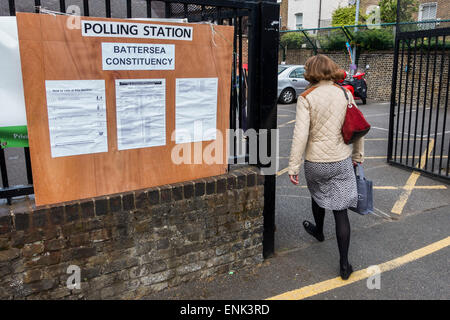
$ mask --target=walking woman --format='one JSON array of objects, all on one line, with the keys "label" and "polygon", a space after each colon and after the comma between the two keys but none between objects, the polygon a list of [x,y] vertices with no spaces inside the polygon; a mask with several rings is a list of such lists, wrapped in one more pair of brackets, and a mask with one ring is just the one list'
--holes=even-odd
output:
[{"label": "walking woman", "polygon": [[[334,82],[343,78],[343,74],[335,62],[326,56],[319,54],[308,59],[305,65],[305,79],[310,82],[310,86],[298,99],[296,110],[296,118],[288,170],[290,181],[297,186],[299,182],[298,174],[304,153],[304,167],[306,182],[312,198],[312,211],[315,224],[308,221],[303,222],[304,229],[319,241],[324,241],[323,226],[324,226],[325,210],[332,210],[335,218],[337,240],[340,257],[340,274],[342,279],[348,279],[353,270],[348,260],[348,252],[350,240],[350,225],[347,213],[348,207],[356,207],[358,198],[356,182],[353,166],[363,161],[364,153],[364,142],[362,137],[351,146],[345,144],[342,136],[341,129],[345,118],[347,103],[343,90]],[[354,103],[352,95],[348,94],[350,99]]]}]

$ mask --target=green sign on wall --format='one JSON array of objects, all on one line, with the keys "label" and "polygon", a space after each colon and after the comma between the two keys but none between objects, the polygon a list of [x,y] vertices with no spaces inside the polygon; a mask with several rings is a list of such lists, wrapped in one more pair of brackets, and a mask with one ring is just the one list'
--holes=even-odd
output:
[{"label": "green sign on wall", "polygon": [[27,126],[11,126],[9,127],[0,127],[0,144],[1,148],[10,148],[12,147],[17,148],[24,147],[28,147],[28,139]]}]

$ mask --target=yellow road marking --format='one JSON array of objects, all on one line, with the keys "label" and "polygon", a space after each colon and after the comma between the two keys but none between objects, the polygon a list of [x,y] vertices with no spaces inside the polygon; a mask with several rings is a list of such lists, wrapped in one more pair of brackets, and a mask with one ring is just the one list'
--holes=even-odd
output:
[{"label": "yellow road marking", "polygon": [[400,187],[382,186],[375,186],[372,188],[377,189],[387,189],[396,190],[400,189],[407,190],[413,189],[430,190],[442,190],[447,189],[447,186],[443,185],[433,185],[431,186],[412,186],[414,187],[406,186]]},{"label": "yellow road marking", "polygon": [[[367,268],[353,273],[352,274],[349,279],[345,281],[338,277],[307,286],[268,298],[267,300],[298,300],[303,299],[323,293],[367,278],[373,274]],[[380,269],[380,272],[386,272],[397,268],[410,262],[417,260],[433,253],[449,246],[450,244],[450,236],[441,240],[397,258],[377,265]]]},{"label": "yellow road marking", "polygon": [[[366,160],[371,159],[387,159],[387,156],[368,156],[363,158]],[[421,159],[421,156],[414,156],[414,160],[415,159],[419,158],[420,157]],[[413,158],[412,156],[408,156],[408,160],[409,159]],[[448,158],[448,156],[444,156],[441,158]],[[431,155],[429,158],[433,158]],[[405,158],[406,160],[406,157],[402,157]]]},{"label": "yellow road marking", "polygon": [[[407,181],[404,187],[405,191],[401,194],[399,198],[394,205],[391,211],[392,213],[400,215],[402,212],[416,184],[419,177],[421,173],[413,171]],[[424,169],[426,158],[429,157],[434,147],[434,139],[430,139],[428,154],[426,149],[423,153],[420,162],[420,169]]]},{"label": "yellow road marking", "polygon": [[288,171],[288,167],[285,168],[277,172],[277,176],[279,176],[287,172]]},{"label": "yellow road marking", "polygon": [[[387,156],[365,156],[364,159],[365,160],[382,159],[387,159]],[[286,156],[279,156],[278,159],[287,159],[290,157]],[[421,156],[414,156],[414,159],[422,158],[421,157]],[[442,156],[443,160],[445,158],[448,158],[448,156]],[[412,156],[408,156],[408,160],[409,159],[413,158]],[[429,158],[434,158],[430,156]],[[405,159],[407,158],[405,157],[404,157]]]},{"label": "yellow road marking", "polygon": [[[447,186],[443,185],[432,185],[430,186],[415,186],[411,188],[413,189],[432,190],[446,190],[447,188]],[[410,187],[408,186],[399,187],[395,186],[374,186],[373,189],[382,190],[398,190],[400,189],[405,190],[409,190]],[[306,184],[305,186],[300,186],[300,188],[307,188]]]},{"label": "yellow road marking", "polygon": [[278,128],[283,127],[287,125],[295,122],[296,120],[295,119],[290,121],[289,121],[285,123],[278,125]]}]

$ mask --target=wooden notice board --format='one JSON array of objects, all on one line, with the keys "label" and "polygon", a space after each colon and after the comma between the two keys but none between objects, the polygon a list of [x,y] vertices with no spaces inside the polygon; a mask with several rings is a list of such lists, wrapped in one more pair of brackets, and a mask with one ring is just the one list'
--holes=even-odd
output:
[{"label": "wooden notice board", "polygon": [[[231,81],[233,26],[213,26],[202,24],[179,24],[179,23],[81,17],[83,21],[131,22],[155,25],[159,24],[193,27],[192,40],[188,41],[184,40],[89,36],[82,36],[82,30],[67,28],[67,20],[71,17],[26,13],[17,13],[17,17],[30,149],[36,204],[38,206],[123,192],[222,174],[227,170],[227,146],[226,131],[229,126],[230,89]],[[52,157],[46,96],[46,80],[105,80],[107,132],[107,152],[57,157]],[[175,129],[175,83],[178,78],[218,78],[217,112],[216,127],[225,139],[186,143],[191,147],[193,160],[195,148],[205,148],[214,143],[222,150],[223,160],[218,163],[176,164],[171,160],[171,152],[176,143],[170,138]],[[165,117],[166,145],[125,150],[118,150],[115,79],[166,79],[166,113]],[[175,44],[175,70],[103,70],[102,63],[102,42],[129,43]]]}]

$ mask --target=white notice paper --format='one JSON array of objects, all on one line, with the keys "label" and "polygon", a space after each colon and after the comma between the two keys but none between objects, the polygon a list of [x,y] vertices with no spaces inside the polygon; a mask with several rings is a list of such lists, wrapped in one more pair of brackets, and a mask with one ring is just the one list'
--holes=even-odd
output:
[{"label": "white notice paper", "polygon": [[2,73],[0,79],[0,127],[19,126],[27,126],[21,67],[16,17],[0,17],[0,69]]},{"label": "white notice paper", "polygon": [[183,78],[181,79],[176,79],[176,144],[183,143],[203,141],[216,140],[217,95],[218,93],[218,78]]},{"label": "white notice paper", "polygon": [[116,102],[117,124],[118,148],[120,150],[159,146],[166,145],[166,140],[165,112],[166,106],[166,84],[165,79],[120,79],[116,81]]},{"label": "white notice paper", "polygon": [[107,135],[105,93],[105,80],[67,80],[59,81],[45,80],[46,89],[51,151],[52,157],[57,157],[77,155],[104,152],[108,152]]}]

